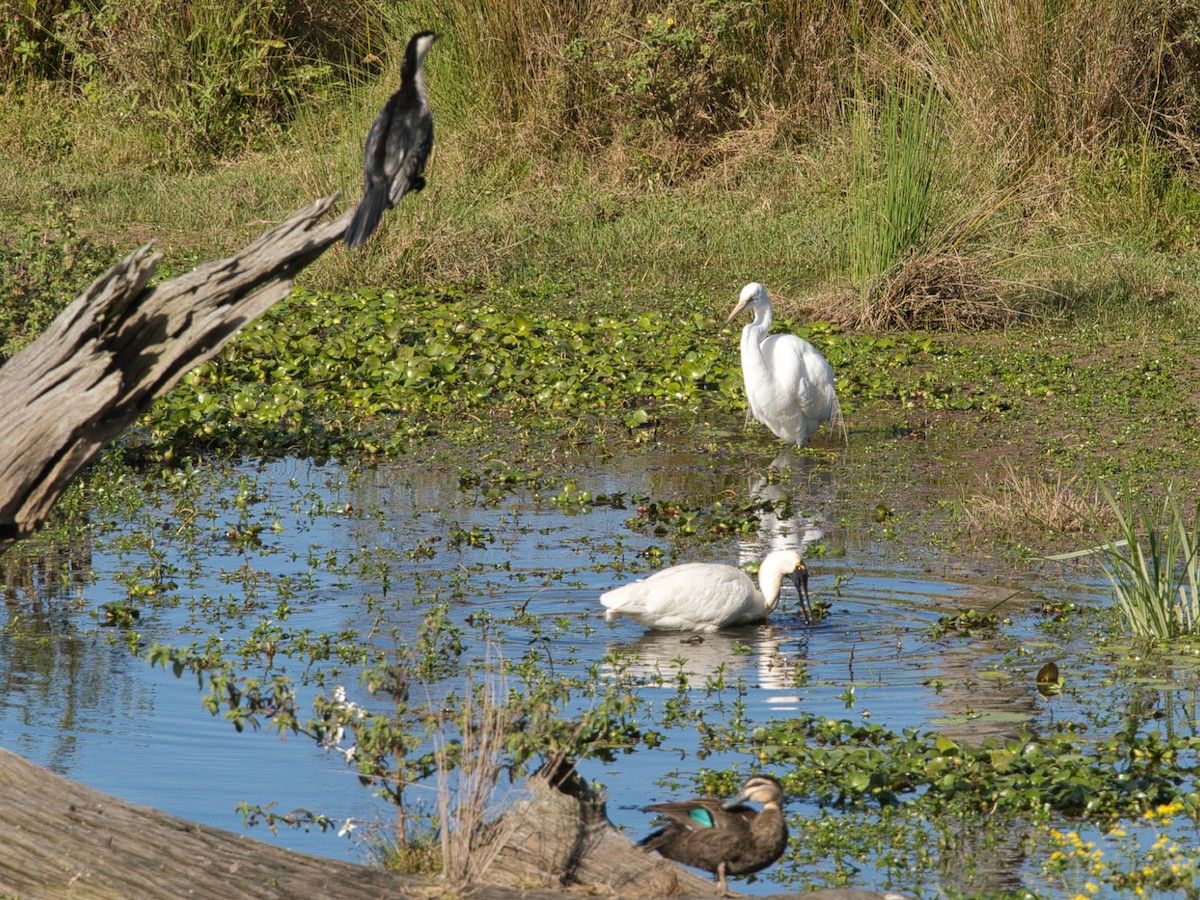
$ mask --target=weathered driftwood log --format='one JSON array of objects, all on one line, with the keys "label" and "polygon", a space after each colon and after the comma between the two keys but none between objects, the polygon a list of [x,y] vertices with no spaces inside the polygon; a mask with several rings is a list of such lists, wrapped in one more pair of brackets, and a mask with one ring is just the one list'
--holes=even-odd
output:
[{"label": "weathered driftwood log", "polygon": [[0,843],[0,894],[25,898],[153,898],[163,897],[248,898],[330,897],[367,898],[414,896],[420,884],[410,878],[404,891],[394,875],[361,866],[297,854],[118,799],[39,768],[15,754],[0,749],[0,805],[3,809],[4,839]]},{"label": "weathered driftwood log", "polygon": [[56,318],[45,333],[6,363],[0,376],[0,551],[37,530],[72,478],[161,395],[165,394],[191,369],[214,356],[239,330],[289,294],[295,276],[343,235],[351,213],[324,224],[320,221],[336,199],[336,194],[318,201],[270,230],[235,255],[207,263],[176,279],[146,288],[161,255],[146,244],[107,271]]},{"label": "weathered driftwood log", "polygon": [[[43,769],[6,750],[0,749],[0,806],[3,810],[4,838],[0,843],[0,894],[34,900],[69,897],[78,900],[198,897],[213,900],[240,898],[400,898],[461,897],[465,900],[549,900],[562,897],[571,889],[584,889],[575,896],[649,897],[712,897],[716,886],[639,847],[611,826],[600,800],[589,794],[578,778],[561,792],[542,777],[530,780],[531,798],[504,815],[518,818],[518,828],[506,830],[505,846],[485,876],[489,884],[453,885],[435,879],[399,875],[352,864],[295,853],[116,798]],[[814,900],[866,900],[883,896],[872,892],[842,889],[803,895]]]},{"label": "weathered driftwood log", "polygon": [[514,886],[554,888],[581,886],[626,898],[655,898],[716,895],[716,886],[654,853],[645,851],[611,825],[603,800],[595,795],[573,769],[565,767],[556,772],[542,772],[528,781],[530,799],[517,802],[505,816],[516,819],[513,828],[499,827],[505,835],[504,846],[485,874],[487,882]]}]

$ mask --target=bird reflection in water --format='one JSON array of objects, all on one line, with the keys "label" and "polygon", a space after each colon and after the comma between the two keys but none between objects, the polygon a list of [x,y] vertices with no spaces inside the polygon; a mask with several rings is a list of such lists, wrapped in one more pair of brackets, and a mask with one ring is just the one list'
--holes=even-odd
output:
[{"label": "bird reflection in water", "polygon": [[[722,678],[728,682],[741,678],[750,686],[768,692],[760,699],[773,708],[790,709],[798,706],[799,698],[794,692],[798,680],[803,677],[807,636],[789,629],[781,629],[766,624],[703,634],[649,631],[631,642],[610,642],[607,647],[607,659],[622,659],[621,671],[650,684],[661,678],[663,687],[674,688],[676,678],[683,675],[692,686],[705,686],[710,679]],[[608,665],[609,674],[615,667]]]},{"label": "bird reflection in water", "polygon": [[[802,461],[786,449],[776,459],[768,473],[752,477],[748,492],[752,500],[761,504],[758,514],[760,520],[757,532],[742,539],[739,549],[739,562],[745,564],[775,550],[794,550],[806,558],[809,546],[825,537],[825,522],[831,514],[816,515],[810,511],[817,501],[832,501],[834,494],[831,472],[826,468],[813,469],[811,461]],[[804,484],[803,493],[797,486],[802,479]]]}]

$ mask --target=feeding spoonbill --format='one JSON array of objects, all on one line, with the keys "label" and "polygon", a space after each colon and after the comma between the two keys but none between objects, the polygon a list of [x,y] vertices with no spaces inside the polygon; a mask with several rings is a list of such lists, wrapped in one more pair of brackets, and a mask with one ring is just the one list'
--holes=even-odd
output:
[{"label": "feeding spoonbill", "polygon": [[768,554],[762,562],[759,573],[760,590],[743,570],[730,564],[692,563],[673,566],[603,594],[599,600],[606,608],[605,619],[610,622],[623,615],[651,630],[711,632],[724,628],[764,622],[777,605],[785,577],[792,581],[800,597],[800,607],[807,621],[812,622],[807,586],[808,572],[800,554],[793,550],[779,550]]},{"label": "feeding spoonbill", "polygon": [[753,313],[752,321],[743,328],[741,338],[741,360],[746,393],[751,413],[783,441],[803,447],[823,422],[829,422],[831,430],[840,430],[844,437],[844,425],[835,391],[835,380],[832,365],[808,342],[792,334],[769,335],[773,319],[771,302],[764,287],[755,281],[744,286],[735,307],[727,320],[727,325],[748,307]]}]

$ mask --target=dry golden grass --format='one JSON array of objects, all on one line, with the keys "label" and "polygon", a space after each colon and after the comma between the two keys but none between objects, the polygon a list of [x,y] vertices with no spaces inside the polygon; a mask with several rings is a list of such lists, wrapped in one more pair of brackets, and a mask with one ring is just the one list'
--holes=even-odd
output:
[{"label": "dry golden grass", "polygon": [[903,259],[882,277],[871,293],[870,301],[864,305],[858,291],[843,290],[821,304],[822,318],[846,327],[873,330],[969,330],[1005,326],[1020,316],[1020,309],[1002,294],[1006,285],[971,257],[954,251],[912,253]]},{"label": "dry golden grass", "polygon": [[515,816],[497,816],[496,795],[498,781],[507,764],[505,744],[515,726],[503,703],[507,688],[503,674],[491,678],[476,692],[468,675],[462,706],[458,713],[459,735],[456,767],[445,739],[435,738],[435,757],[438,770],[438,800],[442,875],[451,885],[462,885],[480,882],[497,855],[520,822]]},{"label": "dry golden grass", "polygon": [[964,510],[968,526],[972,532],[992,534],[1001,539],[1014,538],[1032,533],[1079,534],[1092,532],[1098,524],[1103,525],[1113,522],[1113,509],[1097,487],[1087,491],[1076,486],[1078,475],[1065,479],[1060,474],[1051,480],[1019,473],[1010,462],[1004,461],[999,481],[994,484],[988,476],[983,479],[983,491],[965,499]]}]

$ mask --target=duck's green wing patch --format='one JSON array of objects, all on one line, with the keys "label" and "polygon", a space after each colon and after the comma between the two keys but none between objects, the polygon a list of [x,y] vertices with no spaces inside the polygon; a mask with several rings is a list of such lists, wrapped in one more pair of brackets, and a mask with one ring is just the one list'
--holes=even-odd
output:
[{"label": "duck's green wing patch", "polygon": [[707,809],[701,808],[695,808],[690,811],[690,817],[696,822],[707,828],[714,827],[714,821],[712,815]]}]

